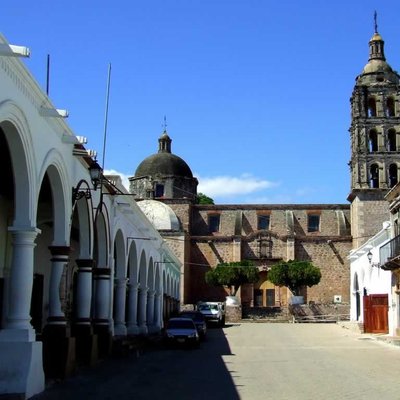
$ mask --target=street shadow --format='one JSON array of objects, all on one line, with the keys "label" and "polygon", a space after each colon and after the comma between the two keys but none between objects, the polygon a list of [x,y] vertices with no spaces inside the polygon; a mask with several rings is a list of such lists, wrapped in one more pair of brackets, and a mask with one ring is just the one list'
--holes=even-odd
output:
[{"label": "street shadow", "polygon": [[[50,399],[65,400],[91,399],[146,400],[150,399],[155,400],[203,400],[207,399],[220,400],[240,400],[232,375],[236,373],[228,369],[230,364],[226,357],[233,356],[223,329],[215,327],[208,330],[206,340],[202,342],[198,348],[169,348],[163,345],[161,340],[149,343],[142,349],[124,357],[104,360],[92,368],[82,371],[75,376],[59,383],[54,383],[43,393],[33,397],[36,400],[46,400]],[[235,325],[229,325],[225,328],[233,329]]]}]

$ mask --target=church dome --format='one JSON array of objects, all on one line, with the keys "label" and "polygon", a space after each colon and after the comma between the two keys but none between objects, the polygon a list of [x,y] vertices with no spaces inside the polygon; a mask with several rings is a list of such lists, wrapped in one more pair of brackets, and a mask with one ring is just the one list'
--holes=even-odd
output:
[{"label": "church dome", "polygon": [[179,177],[194,178],[191,170],[187,163],[180,157],[171,153],[171,140],[165,130],[159,139],[159,149],[158,153],[149,156],[140,163],[135,172],[135,177],[150,176],[155,176],[159,175],[166,176],[177,176]]},{"label": "church dome", "polygon": [[140,163],[135,172],[135,177],[147,176],[166,175],[170,175],[177,176],[193,178],[193,175],[189,167],[185,161],[181,158],[173,154],[167,153],[157,153],[148,157]]},{"label": "church dome", "polygon": [[165,230],[180,231],[180,224],[178,219],[175,213],[169,206],[162,202],[154,200],[142,200],[137,203],[140,208],[145,215],[152,224],[157,230]]}]

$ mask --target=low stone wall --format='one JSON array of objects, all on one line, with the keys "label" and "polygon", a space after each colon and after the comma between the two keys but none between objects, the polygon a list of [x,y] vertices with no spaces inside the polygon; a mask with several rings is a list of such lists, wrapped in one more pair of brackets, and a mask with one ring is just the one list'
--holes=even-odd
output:
[{"label": "low stone wall", "polygon": [[284,308],[278,307],[255,307],[243,306],[243,312],[242,318],[252,320],[262,320],[283,321],[287,321],[289,316],[288,315],[288,310],[285,306]]},{"label": "low stone wall", "polygon": [[292,317],[294,322],[311,322],[328,321],[332,322],[337,321],[348,321],[350,314],[350,304],[323,304],[309,303],[311,304],[293,305],[289,305],[289,313]]},{"label": "low stone wall", "polygon": [[238,322],[242,320],[242,306],[240,305],[227,305],[225,309],[225,321],[228,322]]}]

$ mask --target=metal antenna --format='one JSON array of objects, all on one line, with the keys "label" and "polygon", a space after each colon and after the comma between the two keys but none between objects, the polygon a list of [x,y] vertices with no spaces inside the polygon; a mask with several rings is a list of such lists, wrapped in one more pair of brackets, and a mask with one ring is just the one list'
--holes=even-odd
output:
[{"label": "metal antenna", "polygon": [[106,97],[105,113],[104,126],[103,148],[102,166],[103,172],[104,170],[105,157],[106,149],[107,127],[108,122],[108,118],[109,98],[110,88],[111,68],[111,63],[109,63],[108,72],[107,84]]},{"label": "metal antenna", "polygon": [[49,95],[50,71],[50,54],[48,54],[47,57],[47,61],[46,78],[46,93],[48,97]]}]

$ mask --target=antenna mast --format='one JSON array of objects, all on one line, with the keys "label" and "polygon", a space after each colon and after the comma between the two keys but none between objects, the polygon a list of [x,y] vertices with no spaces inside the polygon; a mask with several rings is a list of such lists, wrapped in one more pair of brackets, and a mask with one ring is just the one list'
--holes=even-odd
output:
[{"label": "antenna mast", "polygon": [[46,93],[48,97],[49,95],[49,89],[50,71],[50,54],[48,54],[47,56],[47,60],[46,77]]},{"label": "antenna mast", "polygon": [[111,71],[111,63],[109,63],[108,70],[107,86],[106,93],[105,117],[104,122],[104,126],[103,145],[102,166],[103,172],[104,170],[105,159],[106,147],[107,132],[108,118],[109,98],[110,87]]}]

